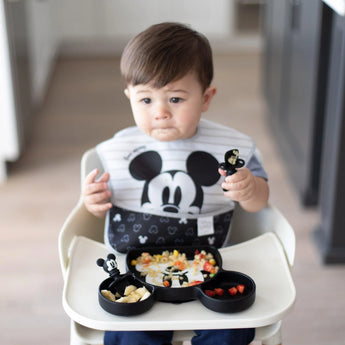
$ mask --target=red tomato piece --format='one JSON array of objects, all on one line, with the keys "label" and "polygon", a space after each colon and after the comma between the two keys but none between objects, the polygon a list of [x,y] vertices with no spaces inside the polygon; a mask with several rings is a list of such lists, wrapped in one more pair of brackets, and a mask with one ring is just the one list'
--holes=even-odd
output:
[{"label": "red tomato piece", "polygon": [[195,280],[191,282],[190,281],[189,286],[193,286],[203,283],[203,281],[202,281]]},{"label": "red tomato piece", "polygon": [[215,269],[213,265],[208,261],[207,260],[204,264],[203,269],[204,270],[211,273],[215,273]]},{"label": "red tomato piece", "polygon": [[221,288],[215,288],[214,291],[216,295],[222,296],[224,294],[224,290]]},{"label": "red tomato piece", "polygon": [[241,284],[240,284],[236,286],[238,287],[237,288],[238,292],[242,294],[243,293],[245,289],[245,285]]},{"label": "red tomato piece", "polygon": [[205,294],[210,297],[214,297],[216,293],[214,292],[216,291],[210,290],[205,290]]},{"label": "red tomato piece", "polygon": [[231,296],[232,295],[233,296],[237,294],[237,288],[235,287],[233,287],[228,290]]}]

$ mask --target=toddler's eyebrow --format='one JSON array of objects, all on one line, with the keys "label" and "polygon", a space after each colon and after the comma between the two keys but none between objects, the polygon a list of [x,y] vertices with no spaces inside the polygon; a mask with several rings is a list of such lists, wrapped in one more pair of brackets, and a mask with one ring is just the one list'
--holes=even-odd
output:
[{"label": "toddler's eyebrow", "polygon": [[[167,89],[167,92],[177,93],[181,93],[188,94],[190,93],[186,90],[182,89]],[[153,90],[147,89],[142,89],[135,92],[138,94],[147,93],[148,93],[152,91]]]},{"label": "toddler's eyebrow", "polygon": [[143,90],[145,89],[136,91],[137,94],[150,92],[150,90],[145,90],[147,89]]},{"label": "toddler's eyebrow", "polygon": [[187,94],[190,93],[186,90],[182,89],[169,89],[166,91],[170,92],[179,93],[183,93]]}]

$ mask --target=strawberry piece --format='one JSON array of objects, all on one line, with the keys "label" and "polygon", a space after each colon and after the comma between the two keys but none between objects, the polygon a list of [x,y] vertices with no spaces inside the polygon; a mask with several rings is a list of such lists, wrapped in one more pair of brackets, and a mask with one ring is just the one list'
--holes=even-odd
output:
[{"label": "strawberry piece", "polygon": [[235,287],[233,287],[228,290],[231,296],[232,295],[233,296],[237,294],[237,288]]},{"label": "strawberry piece", "polygon": [[243,294],[243,293],[245,289],[245,285],[241,284],[239,284],[238,286],[237,284],[237,289],[239,293]]},{"label": "strawberry piece", "polygon": [[210,290],[205,290],[205,294],[210,297],[214,297],[216,293],[214,292],[216,291]]},{"label": "strawberry piece", "polygon": [[216,295],[221,296],[224,294],[224,290],[221,288],[215,288],[214,291]]}]

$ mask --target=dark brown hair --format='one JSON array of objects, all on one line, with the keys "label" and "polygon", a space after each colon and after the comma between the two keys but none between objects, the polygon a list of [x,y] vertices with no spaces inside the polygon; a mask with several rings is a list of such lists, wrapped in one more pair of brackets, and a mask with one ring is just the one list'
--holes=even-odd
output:
[{"label": "dark brown hair", "polygon": [[204,91],[209,86],[213,78],[213,69],[212,52],[209,42],[206,37],[187,26],[179,23],[167,23],[154,24],[129,41],[122,54],[120,66],[122,75],[127,85],[135,85],[152,83],[153,87],[159,88],[164,86],[183,77],[191,71],[195,72]]}]

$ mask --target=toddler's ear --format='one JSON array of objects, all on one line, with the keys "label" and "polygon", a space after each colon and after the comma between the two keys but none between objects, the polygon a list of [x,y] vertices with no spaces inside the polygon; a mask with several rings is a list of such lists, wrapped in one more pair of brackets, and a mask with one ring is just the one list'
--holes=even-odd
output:
[{"label": "toddler's ear", "polygon": [[129,100],[130,98],[130,96],[128,88],[127,87],[124,91],[124,93]]},{"label": "toddler's ear", "polygon": [[216,87],[212,86],[209,86],[205,91],[203,95],[203,104],[202,111],[205,112],[208,110],[210,104],[212,99],[216,93],[217,91]]}]

